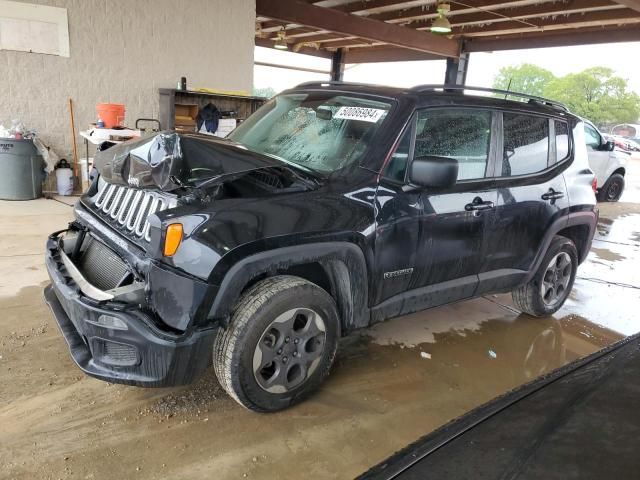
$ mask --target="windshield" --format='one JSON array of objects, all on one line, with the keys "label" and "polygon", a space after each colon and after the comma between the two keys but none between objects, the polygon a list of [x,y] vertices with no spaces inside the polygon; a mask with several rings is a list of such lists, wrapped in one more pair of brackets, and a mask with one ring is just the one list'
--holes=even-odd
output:
[{"label": "windshield", "polygon": [[268,102],[238,127],[228,138],[254,151],[271,156],[316,172],[327,174],[359,161],[373,139],[390,108],[389,103],[328,92],[316,92],[312,93],[280,95]]}]

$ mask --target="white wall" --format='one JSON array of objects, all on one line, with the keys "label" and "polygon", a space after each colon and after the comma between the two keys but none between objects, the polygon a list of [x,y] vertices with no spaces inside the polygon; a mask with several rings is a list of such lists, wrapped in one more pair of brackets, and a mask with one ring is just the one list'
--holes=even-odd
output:
[{"label": "white wall", "polygon": [[68,97],[74,100],[77,129],[84,129],[96,118],[95,105],[101,102],[124,103],[126,107],[126,123],[132,127],[137,117],[158,117],[158,87],[174,88],[181,76],[186,76],[189,88],[200,87],[252,91],[255,12],[255,0],[39,0],[29,2],[68,8],[70,58],[57,56],[0,50],[0,123],[8,126],[12,118],[18,118],[29,128],[37,130],[43,140],[64,156],[70,156],[71,146],[68,107]]}]

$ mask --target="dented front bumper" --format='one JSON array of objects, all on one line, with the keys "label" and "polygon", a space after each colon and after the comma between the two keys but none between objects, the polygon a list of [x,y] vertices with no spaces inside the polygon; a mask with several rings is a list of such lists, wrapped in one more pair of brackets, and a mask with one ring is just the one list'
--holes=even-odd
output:
[{"label": "dented front bumper", "polygon": [[[180,334],[160,329],[154,319],[135,304],[118,301],[120,295],[132,292],[103,291],[89,285],[62,248],[57,233],[48,238],[45,261],[51,284],[45,288],[44,296],[69,347],[72,358],[82,371],[94,377],[111,382],[150,387],[172,386],[190,383],[210,365],[212,344],[216,333],[216,328],[191,329]],[[134,286],[129,290],[135,290],[140,286]]]}]

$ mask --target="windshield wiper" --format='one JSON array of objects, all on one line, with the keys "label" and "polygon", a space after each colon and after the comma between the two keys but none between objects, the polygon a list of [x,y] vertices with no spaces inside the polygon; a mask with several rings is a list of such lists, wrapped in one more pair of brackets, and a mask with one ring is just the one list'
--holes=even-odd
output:
[{"label": "windshield wiper", "polygon": [[307,171],[300,169],[305,172],[306,175],[300,174],[295,168],[290,165],[286,165],[285,168],[291,175],[299,180],[304,184],[308,186],[316,186],[321,184],[320,177],[311,173],[306,172]]}]

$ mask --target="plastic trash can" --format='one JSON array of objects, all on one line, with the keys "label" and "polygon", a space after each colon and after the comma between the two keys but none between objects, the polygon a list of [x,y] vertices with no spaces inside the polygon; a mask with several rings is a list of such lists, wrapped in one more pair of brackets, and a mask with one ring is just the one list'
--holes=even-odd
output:
[{"label": "plastic trash can", "polygon": [[0,138],[0,199],[9,200],[28,200],[42,197],[42,184],[45,178],[45,163],[31,140]]}]

